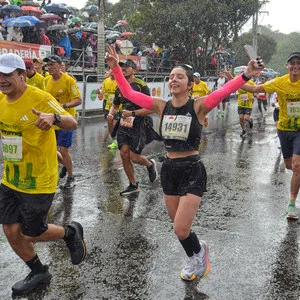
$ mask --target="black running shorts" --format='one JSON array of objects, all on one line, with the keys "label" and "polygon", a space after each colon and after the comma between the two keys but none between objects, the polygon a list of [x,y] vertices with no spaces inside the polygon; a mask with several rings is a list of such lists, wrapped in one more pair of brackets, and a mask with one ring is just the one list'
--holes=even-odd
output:
[{"label": "black running shorts", "polygon": [[161,170],[161,182],[163,189],[164,194],[169,195],[174,195],[183,196],[188,193],[202,197],[205,191],[206,193],[207,176],[205,167],[201,161],[199,155],[194,155],[183,158],[179,158],[173,159],[166,158],[163,163]]},{"label": "black running shorts", "polygon": [[22,223],[22,233],[27,236],[36,237],[34,236],[39,236],[45,232],[48,228],[46,221],[46,219],[54,197],[54,193],[48,194],[33,194],[23,193],[12,189],[0,183],[0,224]]}]

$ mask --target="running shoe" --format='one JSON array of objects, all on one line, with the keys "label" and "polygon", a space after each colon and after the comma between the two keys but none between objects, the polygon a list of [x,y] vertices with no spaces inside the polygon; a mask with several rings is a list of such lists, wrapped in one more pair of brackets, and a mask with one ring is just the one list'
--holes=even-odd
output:
[{"label": "running shoe", "polygon": [[205,241],[199,241],[201,248],[200,252],[199,253],[194,255],[195,259],[194,257],[195,271],[196,275],[202,278],[206,277],[210,271],[210,264],[208,256],[208,247]]},{"label": "running shoe", "polygon": [[151,165],[148,167],[147,168],[149,174],[149,178],[150,182],[154,182],[157,179],[158,175],[157,169],[156,167],[156,163],[154,159],[150,159]]},{"label": "running shoe", "polygon": [[112,140],[114,141],[109,145],[108,146],[109,149],[113,149],[118,148],[118,144],[116,140]]},{"label": "running shoe", "polygon": [[13,294],[16,295],[26,294],[31,292],[41,285],[44,285],[50,283],[52,276],[50,272],[49,274],[48,267],[49,266],[45,266],[45,268],[44,272],[41,272],[37,273],[32,271],[22,280],[15,283],[12,287]]},{"label": "running shoe", "polygon": [[68,176],[66,182],[63,186],[63,188],[68,189],[69,189],[73,188],[76,184],[75,178],[72,176]]},{"label": "running shoe", "polygon": [[124,196],[139,192],[139,190],[138,183],[135,184],[137,185],[135,185],[131,183],[130,184],[126,189],[121,192],[120,191],[120,196]]},{"label": "running shoe", "polygon": [[251,130],[253,127],[253,119],[251,116],[249,120],[249,126]]},{"label": "running shoe", "polygon": [[219,111],[218,109],[217,116],[218,117],[220,117],[221,113],[220,109]]},{"label": "running shoe", "polygon": [[245,138],[247,134],[245,130],[244,129],[240,135],[240,137],[244,138],[244,136]]},{"label": "running shoe", "polygon": [[297,220],[298,218],[298,211],[295,205],[295,202],[294,201],[290,201],[288,205],[288,208],[287,219],[292,219]]},{"label": "running shoe", "polygon": [[223,110],[221,113],[222,118],[223,117],[224,117],[225,114]]},{"label": "running shoe", "polygon": [[191,257],[188,257],[188,258],[185,265],[180,274],[181,279],[188,281],[192,281],[192,280],[196,279],[197,275],[196,276],[195,265],[195,256]]},{"label": "running shoe", "polygon": [[76,233],[74,235],[70,237],[65,239],[65,241],[70,253],[71,259],[73,265],[77,265],[81,263],[84,259],[86,256],[86,246],[83,237],[83,228],[81,224],[77,222],[73,221],[72,221],[70,225],[67,226],[67,230],[71,230]]},{"label": "running shoe", "polygon": [[66,176],[67,172],[67,168],[64,166],[63,166],[59,174],[59,178],[64,178]]}]

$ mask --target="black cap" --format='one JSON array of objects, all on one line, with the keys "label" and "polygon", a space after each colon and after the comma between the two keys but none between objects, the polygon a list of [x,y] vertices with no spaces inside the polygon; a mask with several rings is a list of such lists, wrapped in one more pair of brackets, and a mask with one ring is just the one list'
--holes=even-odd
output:
[{"label": "black cap", "polygon": [[288,57],[287,62],[288,62],[292,59],[296,57],[300,58],[300,52],[295,52],[291,53]]},{"label": "black cap", "polygon": [[122,65],[126,65],[133,68],[133,69],[137,69],[137,65],[136,64],[133,60],[129,59],[121,61],[120,60],[119,64],[122,68]]},{"label": "black cap", "polygon": [[43,59],[44,62],[50,62],[48,61],[53,62],[62,63],[62,61],[61,57],[60,57],[57,55],[52,55]]}]

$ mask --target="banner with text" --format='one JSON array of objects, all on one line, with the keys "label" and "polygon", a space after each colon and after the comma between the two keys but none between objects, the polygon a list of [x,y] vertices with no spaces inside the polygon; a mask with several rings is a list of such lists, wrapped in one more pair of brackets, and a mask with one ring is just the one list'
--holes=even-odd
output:
[{"label": "banner with text", "polygon": [[0,54],[13,53],[14,53],[25,59],[44,58],[50,55],[51,55],[51,46],[37,44],[25,43],[13,42],[4,40],[0,40]]}]

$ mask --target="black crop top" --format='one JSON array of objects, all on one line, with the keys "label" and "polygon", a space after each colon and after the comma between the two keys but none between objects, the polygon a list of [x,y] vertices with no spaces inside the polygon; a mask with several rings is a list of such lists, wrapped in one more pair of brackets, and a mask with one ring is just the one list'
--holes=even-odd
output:
[{"label": "black crop top", "polygon": [[201,138],[202,125],[199,122],[196,114],[194,110],[194,99],[188,99],[187,103],[180,107],[173,107],[171,100],[167,102],[163,112],[162,118],[160,124],[159,130],[160,134],[163,139],[165,145],[166,151],[175,152],[195,150],[198,150]]}]

